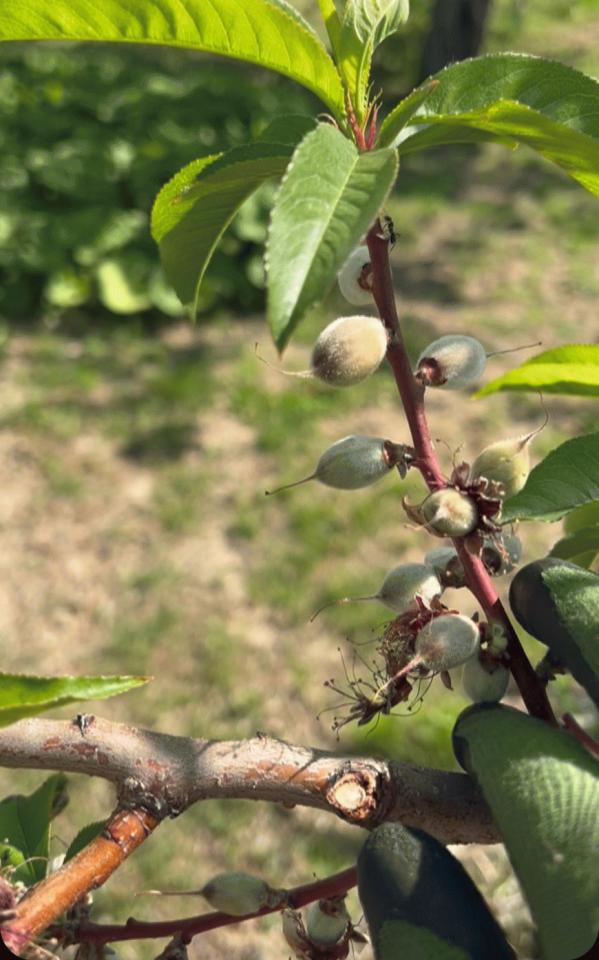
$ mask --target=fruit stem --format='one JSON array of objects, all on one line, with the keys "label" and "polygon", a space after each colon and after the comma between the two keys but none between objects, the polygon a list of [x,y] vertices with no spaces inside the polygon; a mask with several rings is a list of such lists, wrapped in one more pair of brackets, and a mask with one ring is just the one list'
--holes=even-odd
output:
[{"label": "fruit stem", "polygon": [[[373,293],[379,314],[389,334],[388,360],[393,372],[410,430],[416,455],[412,465],[419,469],[429,489],[433,491],[445,487],[446,483],[431,438],[424,406],[425,389],[414,377],[402,334],[396,307],[389,255],[389,242],[378,219],[368,233],[367,242],[370,254],[373,280]],[[530,714],[554,726],[558,725],[544,686],[532,667],[486,570],[481,560],[469,552],[462,537],[453,539],[465,572],[466,584],[481,606],[490,622],[498,622],[506,630],[511,670],[523,700]]]}]

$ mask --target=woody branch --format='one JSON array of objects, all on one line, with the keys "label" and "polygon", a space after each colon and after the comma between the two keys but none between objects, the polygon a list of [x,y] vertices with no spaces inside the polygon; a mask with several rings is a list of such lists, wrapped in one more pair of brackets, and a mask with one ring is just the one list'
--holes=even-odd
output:
[{"label": "woody branch", "polygon": [[116,786],[120,805],[105,829],[84,851],[34,888],[17,907],[16,914],[3,928],[4,941],[16,952],[89,891],[101,885],[165,817],[177,815],[199,800],[241,798],[308,806],[334,813],[349,823],[370,828],[385,820],[401,820],[404,824],[421,827],[446,843],[495,842],[498,838],[487,808],[467,775],[415,767],[405,763],[343,756],[301,747],[260,735],[248,741],[211,741],[172,736],[88,717],[86,723],[40,719],[24,720],[0,731],[0,766],[61,771],[103,778]]}]

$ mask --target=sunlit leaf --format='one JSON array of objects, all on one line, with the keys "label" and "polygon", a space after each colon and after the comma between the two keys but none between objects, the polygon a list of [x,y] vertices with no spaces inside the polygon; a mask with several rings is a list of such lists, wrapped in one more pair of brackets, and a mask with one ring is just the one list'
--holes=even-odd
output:
[{"label": "sunlit leaf", "polygon": [[196,303],[203,277],[220,238],[243,202],[268,178],[282,176],[294,147],[293,137],[306,127],[286,125],[285,130],[275,127],[275,132],[281,142],[266,142],[262,140],[215,155],[194,161],[183,168],[165,185],[156,198],[152,213],[152,234],[159,246],[161,258],[166,275],[183,304]]},{"label": "sunlit leaf", "polygon": [[36,40],[138,43],[205,51],[257,64],[284,74],[311,90],[340,118],[343,113],[343,91],[339,76],[331,59],[316,34],[295,9],[281,0],[253,0],[249,4],[236,0],[151,0],[104,0],[100,4],[85,0],[29,0],[3,0],[0,9],[0,40]]},{"label": "sunlit leaf", "polygon": [[496,54],[452,64],[434,76],[440,84],[412,119],[412,125],[401,132],[400,153],[408,153],[440,144],[470,141],[472,136],[464,131],[472,130],[478,139],[488,138],[514,144],[525,144],[559,166],[591,192],[599,195],[599,82],[563,64],[541,58],[515,54]]},{"label": "sunlit leaf", "polygon": [[567,441],[554,450],[532,470],[523,489],[505,502],[502,512],[502,519],[506,522],[518,519],[550,521],[557,520],[579,506],[599,499],[599,433],[577,437]]},{"label": "sunlit leaf", "polygon": [[273,211],[267,249],[268,281],[268,318],[276,344],[281,351],[288,341],[295,327],[306,311],[326,294],[345,260],[375,219],[391,188],[397,172],[397,159],[394,149],[361,152],[331,124],[321,124],[307,135],[295,151],[277,197]]},{"label": "sunlit leaf", "polygon": [[0,728],[27,717],[31,717],[56,707],[82,701],[106,699],[126,692],[148,682],[148,677],[58,677],[52,678],[0,673]]},{"label": "sunlit leaf", "polygon": [[593,396],[599,396],[599,345],[568,345],[544,352],[528,360],[523,364],[490,382],[477,392],[476,396],[481,397],[501,390],[520,391],[542,391],[548,393]]},{"label": "sunlit leaf", "polygon": [[66,777],[62,774],[51,775],[34,793],[27,796],[21,795],[14,795],[0,801],[0,838],[21,853],[25,861],[13,874],[13,879],[22,881],[28,886],[39,881],[45,876],[47,868],[49,835],[50,824],[56,812],[57,801],[64,805],[64,796],[66,785]]}]

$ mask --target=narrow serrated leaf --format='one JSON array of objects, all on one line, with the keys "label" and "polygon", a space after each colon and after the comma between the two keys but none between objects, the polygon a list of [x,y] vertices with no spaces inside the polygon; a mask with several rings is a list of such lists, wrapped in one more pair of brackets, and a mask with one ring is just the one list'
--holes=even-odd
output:
[{"label": "narrow serrated leaf", "polygon": [[409,14],[409,0],[347,0],[344,8],[343,27],[351,27],[356,35],[363,43],[372,42],[375,46],[382,42],[385,38],[398,30],[407,21]]},{"label": "narrow serrated leaf", "polygon": [[102,832],[105,826],[105,821],[98,821],[84,826],[76,835],[68,847],[64,858],[66,862],[74,857]]},{"label": "narrow serrated leaf", "polygon": [[2,0],[0,11],[0,40],[20,41],[31,40],[114,42],[157,45],[204,51],[246,61],[282,73],[311,90],[341,119],[344,111],[343,88],[334,64],[316,33],[294,8],[283,0],[252,0],[251,4],[236,0],[151,0],[105,0],[101,3],[91,3],[87,0],[27,0]]},{"label": "narrow serrated leaf", "polygon": [[395,960],[401,958],[416,960],[512,960],[514,956],[479,892],[459,862],[434,838],[421,830],[387,822],[371,832],[360,853],[358,860],[358,891],[372,938],[376,960]]},{"label": "narrow serrated leaf", "polygon": [[268,317],[274,339],[280,351],[286,345],[295,327],[306,311],[327,293],[342,265],[376,217],[390,190],[397,172],[397,158],[394,150],[389,149],[359,153],[355,145],[329,124],[321,124],[307,135],[295,151],[276,199],[272,215],[267,247],[268,285]]},{"label": "narrow serrated leaf", "polygon": [[431,80],[412,91],[409,95],[402,99],[385,119],[381,125],[377,142],[378,146],[392,145],[398,136],[416,112],[439,84],[438,80]]},{"label": "narrow serrated leaf", "polygon": [[554,544],[550,552],[552,556],[567,560],[587,569],[594,568],[599,557],[599,525],[586,529],[582,529],[571,535],[563,538]]},{"label": "narrow serrated leaf", "polygon": [[0,673],[0,727],[8,725],[21,719],[34,716],[53,708],[81,701],[105,699],[124,693],[148,682],[148,677],[119,676],[109,677],[75,677],[69,676],[52,678]]},{"label": "narrow serrated leaf", "polygon": [[347,0],[344,7],[337,47],[337,58],[338,68],[343,79],[359,122],[364,118],[372,59],[376,47],[387,37],[398,30],[409,16],[409,0]]},{"label": "narrow serrated leaf", "polygon": [[580,530],[585,529],[599,525],[599,499],[574,509],[564,520],[564,529],[568,534],[572,534]]},{"label": "narrow serrated leaf", "polygon": [[528,564],[520,569],[511,583],[509,598],[512,611],[521,625],[535,638],[549,647],[553,661],[566,667],[599,707],[599,646],[597,642],[599,618],[599,576],[574,563],[555,557],[548,557]]},{"label": "narrow serrated leaf", "polygon": [[[571,177],[592,193],[599,196],[599,141],[547,118],[527,106],[508,100],[499,100],[485,109],[452,116],[427,116],[426,129],[407,138],[400,146],[400,152],[404,154],[442,143],[460,142],[461,138],[450,131],[471,127],[479,132],[490,134],[494,139],[499,138],[528,146],[545,158],[559,166]],[[450,130],[447,138],[442,132],[446,129]],[[414,117],[412,123],[424,122]]]},{"label": "narrow serrated leaf", "polygon": [[62,774],[54,774],[47,779],[35,792],[27,796],[15,794],[0,801],[0,839],[21,852],[25,861],[13,874],[13,879],[29,886],[41,880],[46,874],[47,866],[50,823],[55,813],[55,804],[64,793],[66,785],[66,777]]},{"label": "narrow serrated leaf", "polygon": [[537,355],[516,368],[488,383],[474,395],[481,397],[503,390],[518,391],[542,391],[548,393],[591,396],[599,396],[599,345],[566,345]]},{"label": "narrow serrated leaf", "polygon": [[294,148],[291,143],[268,143],[261,140],[254,143],[232,149],[224,153],[194,161],[183,168],[162,188],[154,203],[151,221],[152,236],[158,244],[165,273],[183,304],[196,303],[203,277],[219,239],[241,205],[268,178],[282,176]]},{"label": "narrow serrated leaf", "polygon": [[523,489],[505,502],[502,512],[502,520],[507,523],[517,519],[549,521],[558,520],[577,507],[599,499],[599,432],[568,440],[553,451],[532,470]]},{"label": "narrow serrated leaf", "polygon": [[440,144],[473,140],[471,135],[464,136],[464,132],[473,129],[477,139],[486,138],[514,144],[523,143],[558,165],[591,192],[599,195],[599,82],[563,64],[541,58],[515,54],[497,54],[455,63],[434,76],[440,84],[412,119],[412,125],[404,131],[400,152],[408,153]]},{"label": "narrow serrated leaf", "polygon": [[468,709],[459,717],[454,730],[454,748],[461,763],[478,782],[503,838],[508,854],[527,899],[538,930],[544,960],[563,960],[582,956],[594,943],[599,926],[599,832],[596,827],[599,807],[599,780],[596,761],[572,736],[507,706],[477,706]]}]

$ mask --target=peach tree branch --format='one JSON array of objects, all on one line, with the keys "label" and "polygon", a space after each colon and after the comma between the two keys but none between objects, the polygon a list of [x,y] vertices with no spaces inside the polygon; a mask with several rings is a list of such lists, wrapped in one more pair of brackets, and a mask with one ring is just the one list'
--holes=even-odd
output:
[{"label": "peach tree branch", "polygon": [[75,904],[85,893],[100,886],[121,866],[124,861],[150,834],[157,827],[159,820],[143,807],[131,810],[119,809],[110,818],[101,834],[95,838],[63,868],[53,873],[34,887],[18,904],[15,911],[15,916],[1,926],[3,943],[18,956],[36,936],[45,930],[59,916]]},{"label": "peach tree branch", "polygon": [[[279,905],[266,907],[255,913],[242,916],[233,916],[220,912],[213,912],[195,916],[165,921],[149,922],[130,917],[125,924],[107,924],[85,923],[76,928],[67,943],[112,943],[120,941],[177,937],[184,943],[189,943],[194,936],[214,929],[247,921],[281,910],[283,906]],[[332,876],[296,887],[287,891],[285,901],[283,905],[298,909],[316,900],[331,898],[343,895],[357,883],[357,872],[355,867],[351,867]],[[64,929],[58,926],[49,932],[60,939]]]},{"label": "peach tree branch", "polygon": [[40,718],[20,721],[0,731],[0,766],[61,771],[90,775],[116,784],[122,806],[144,806],[160,818],[177,815],[201,799],[249,799],[312,807],[334,813],[349,823],[370,828],[386,820],[400,820],[405,824],[423,828],[445,843],[497,842],[498,836],[485,803],[467,775],[418,767],[402,762],[347,756],[298,746],[261,735],[245,741],[211,741],[164,734],[89,717],[83,733],[78,722]]},{"label": "peach tree branch", "polygon": [[[35,886],[17,906],[15,917],[2,927],[5,942],[15,953],[91,890],[101,885],[167,816],[176,816],[197,801],[210,798],[241,798],[315,807],[335,814],[350,823],[370,829],[385,820],[400,820],[406,824],[420,827],[447,843],[494,842],[499,839],[488,810],[469,777],[464,774],[432,770],[398,762],[343,756],[293,745],[261,735],[246,741],[209,741],[162,734],[88,716],[71,722],[41,718],[24,720],[0,730],[0,766],[61,771],[102,778],[116,785],[120,804],[101,835],[55,873]],[[163,934],[148,932],[147,936],[169,935],[183,930],[180,923]],[[190,921],[221,925],[221,921],[204,917]]]},{"label": "peach tree branch", "polygon": [[[374,298],[381,318],[389,334],[387,358],[392,369],[405,412],[416,453],[415,463],[431,492],[446,484],[431,438],[424,406],[425,389],[414,377],[404,342],[397,312],[389,256],[389,241],[378,220],[368,233],[367,241],[370,254]],[[506,631],[511,670],[525,704],[530,713],[552,725],[558,726],[543,683],[537,676],[524,651],[517,635],[482,562],[468,551],[462,539],[454,539],[454,544],[464,568],[467,585],[480,604],[489,620],[500,623]]]}]

